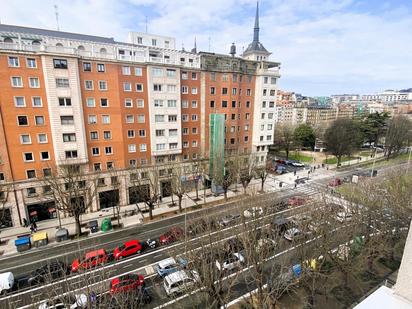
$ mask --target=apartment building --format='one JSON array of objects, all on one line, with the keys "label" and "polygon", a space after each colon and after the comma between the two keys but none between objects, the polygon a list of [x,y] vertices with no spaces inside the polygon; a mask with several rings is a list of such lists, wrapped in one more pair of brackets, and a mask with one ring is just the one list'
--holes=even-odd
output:
[{"label": "apartment building", "polygon": [[[134,202],[129,189],[130,171],[154,164],[159,165],[209,158],[210,144],[222,142],[226,154],[243,153],[254,153],[260,162],[265,162],[268,145],[273,144],[277,85],[280,63],[268,61],[270,54],[259,41],[259,26],[257,9],[253,41],[241,56],[175,50],[175,38],[131,32],[127,42],[118,42],[110,38],[0,24],[0,141],[4,147],[0,147],[0,182],[13,185],[13,190],[0,196],[5,201],[3,210],[5,226],[19,225],[24,217],[28,219],[34,214],[41,220],[55,217],[54,202],[48,192],[50,188],[40,180],[50,175],[54,166],[71,165],[81,168],[84,173],[102,173],[99,179],[98,195],[89,212],[112,206],[104,197],[105,193],[116,194],[115,200],[124,205]],[[224,116],[224,130],[213,137],[209,133],[212,113]],[[167,195],[167,170],[162,181],[161,193]],[[120,179],[110,177],[113,170],[122,171]]]}]

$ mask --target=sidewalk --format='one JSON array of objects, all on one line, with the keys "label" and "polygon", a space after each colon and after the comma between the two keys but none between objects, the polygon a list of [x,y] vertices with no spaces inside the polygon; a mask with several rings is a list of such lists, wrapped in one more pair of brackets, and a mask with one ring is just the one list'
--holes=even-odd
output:
[{"label": "sidewalk", "polygon": [[[297,171],[296,175],[289,173],[281,175],[269,174],[264,185],[264,191],[269,193],[282,190],[293,189],[295,179],[299,178],[308,177],[308,168]],[[23,227],[13,227],[13,228],[2,230],[0,234],[1,239],[5,244],[0,245],[0,251],[3,255],[17,253],[14,242],[18,235],[26,234],[30,234],[30,229]],[[129,205],[121,206],[120,215],[120,221],[123,227],[129,227],[143,223],[143,217],[149,217],[149,212],[137,213],[137,206],[133,204]],[[206,203],[225,200],[223,194],[216,196],[208,188],[206,191],[206,198],[204,198],[204,190],[199,188],[199,200],[196,202],[196,191],[187,192],[182,201],[182,208],[195,206],[196,204],[201,205],[206,201]],[[161,202],[153,209],[153,216],[158,216],[178,211],[178,200],[175,195],[174,200],[175,206],[172,206],[172,197],[163,197]],[[43,221],[37,223],[38,231],[47,232],[49,240],[49,246],[55,242],[55,233],[59,226],[59,222],[57,218]],[[92,220],[98,220],[99,228],[104,218],[113,216],[113,207],[96,212],[84,214],[81,218],[82,223],[86,223]],[[310,180],[315,181],[332,176],[335,172],[336,167],[329,167],[329,170],[325,167],[314,170],[309,174]],[[251,195],[256,194],[261,190],[261,179],[252,179],[247,189],[247,193]],[[75,235],[75,226],[73,218],[61,218],[62,227],[68,229],[70,235]],[[241,183],[230,187],[227,194],[228,198],[245,194]],[[125,214],[134,210],[136,214],[128,216]],[[361,162],[369,161],[374,158],[364,158]],[[143,210],[144,204],[139,202],[139,207]],[[359,161],[352,160],[351,166]],[[282,181],[282,187],[278,186]],[[344,165],[349,165],[346,161]],[[95,232],[92,236],[96,236]],[[87,231],[87,228],[82,229]]]}]

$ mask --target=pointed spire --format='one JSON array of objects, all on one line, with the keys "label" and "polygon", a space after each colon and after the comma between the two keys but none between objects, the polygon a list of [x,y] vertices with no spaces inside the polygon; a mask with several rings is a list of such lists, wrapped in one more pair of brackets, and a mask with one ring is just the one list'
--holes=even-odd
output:
[{"label": "pointed spire", "polygon": [[254,34],[253,41],[255,42],[259,42],[259,3],[257,0],[256,13],[255,17]]},{"label": "pointed spire", "polygon": [[195,35],[194,42],[194,48],[190,51],[193,53],[197,53],[197,48],[196,37]]}]

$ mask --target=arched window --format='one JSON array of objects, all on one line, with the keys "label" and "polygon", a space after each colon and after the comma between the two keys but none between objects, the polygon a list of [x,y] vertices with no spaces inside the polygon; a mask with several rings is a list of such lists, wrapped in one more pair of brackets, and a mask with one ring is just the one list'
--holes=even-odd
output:
[{"label": "arched window", "polygon": [[81,51],[85,51],[85,47],[83,45],[79,45],[77,49]]},{"label": "arched window", "polygon": [[13,43],[13,40],[11,38],[7,37],[5,38],[4,39],[4,43]]},{"label": "arched window", "polygon": [[56,47],[63,47],[63,44],[62,43],[58,43],[57,42]]},{"label": "arched window", "polygon": [[40,45],[41,44],[40,41],[36,40],[33,40],[32,43],[32,45]]},{"label": "arched window", "polygon": [[106,48],[101,48],[100,51],[100,53],[104,54],[108,52],[107,51]]}]

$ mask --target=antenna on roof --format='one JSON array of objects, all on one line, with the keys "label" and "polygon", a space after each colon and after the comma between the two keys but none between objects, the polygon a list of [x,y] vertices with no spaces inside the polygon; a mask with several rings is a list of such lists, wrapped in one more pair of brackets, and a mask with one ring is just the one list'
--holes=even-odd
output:
[{"label": "antenna on roof", "polygon": [[146,15],[145,18],[145,32],[148,33],[148,19]]},{"label": "antenna on roof", "polygon": [[58,7],[55,3],[54,7],[55,11],[56,24],[57,26],[57,31],[60,31],[59,22],[59,18]]},{"label": "antenna on roof", "polygon": [[211,52],[211,37],[208,37],[208,51]]}]

